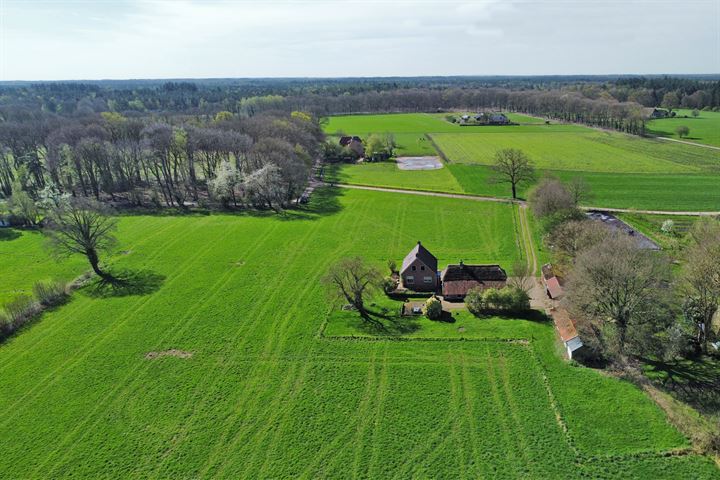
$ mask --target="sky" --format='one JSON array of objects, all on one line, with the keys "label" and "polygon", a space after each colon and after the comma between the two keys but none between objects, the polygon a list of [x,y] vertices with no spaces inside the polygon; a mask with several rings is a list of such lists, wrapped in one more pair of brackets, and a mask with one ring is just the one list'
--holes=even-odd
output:
[{"label": "sky", "polygon": [[393,2],[340,0],[291,1],[113,0],[60,1],[42,0],[0,0],[0,80],[58,80],[154,78],[419,76],[438,75],[511,75],[720,73],[720,0],[477,0],[469,1],[397,0]]}]

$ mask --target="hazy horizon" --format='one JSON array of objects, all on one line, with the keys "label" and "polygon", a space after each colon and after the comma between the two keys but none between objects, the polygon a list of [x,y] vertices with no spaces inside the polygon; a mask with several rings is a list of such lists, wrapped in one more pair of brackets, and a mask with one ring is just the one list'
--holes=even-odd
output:
[{"label": "hazy horizon", "polygon": [[720,0],[650,2],[641,0],[623,2],[565,1],[399,1],[388,3],[369,1],[277,1],[258,3],[246,1],[80,1],[0,0],[0,81],[322,78],[472,76],[711,75],[720,72]]}]

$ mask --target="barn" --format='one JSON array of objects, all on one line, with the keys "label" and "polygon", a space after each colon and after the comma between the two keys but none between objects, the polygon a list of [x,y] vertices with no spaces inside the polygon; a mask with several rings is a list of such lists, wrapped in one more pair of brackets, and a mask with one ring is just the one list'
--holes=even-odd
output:
[{"label": "barn", "polygon": [[500,289],[506,286],[507,278],[506,272],[497,264],[487,265],[476,265],[466,264],[462,261],[458,264],[450,264],[441,272],[442,292],[444,300],[463,300],[469,291],[474,288],[488,289],[493,288]]}]

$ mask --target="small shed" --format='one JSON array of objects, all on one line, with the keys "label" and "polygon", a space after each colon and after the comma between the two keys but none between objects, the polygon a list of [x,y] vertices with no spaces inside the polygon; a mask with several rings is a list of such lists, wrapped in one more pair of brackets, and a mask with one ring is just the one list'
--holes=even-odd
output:
[{"label": "small shed", "polygon": [[559,279],[554,273],[554,270],[551,264],[546,264],[541,267],[542,273],[542,281],[546,291],[547,296],[551,299],[558,299],[563,296],[564,292]]}]

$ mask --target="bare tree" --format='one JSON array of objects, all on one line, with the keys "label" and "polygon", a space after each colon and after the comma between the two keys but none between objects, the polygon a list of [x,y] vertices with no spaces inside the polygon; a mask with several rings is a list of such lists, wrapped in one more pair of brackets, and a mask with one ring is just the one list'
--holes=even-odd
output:
[{"label": "bare tree", "polygon": [[530,265],[527,262],[520,261],[513,263],[512,270],[512,275],[507,282],[512,286],[529,294],[532,289],[534,281]]},{"label": "bare tree", "polygon": [[371,318],[365,306],[365,300],[367,296],[380,287],[382,280],[381,274],[373,267],[366,264],[361,257],[342,259],[331,267],[323,281],[331,290],[333,296],[343,299],[353,306],[364,320],[376,325],[380,323]]},{"label": "bare tree", "polygon": [[543,178],[537,186],[532,191],[529,196],[529,202],[534,214],[538,217],[543,217],[564,210],[568,210],[574,208],[576,204],[570,191],[559,180],[552,178]]},{"label": "bare tree", "polygon": [[720,225],[716,221],[701,219],[696,223],[691,231],[693,243],[688,247],[686,261],[682,276],[682,291],[686,298],[685,307],[685,316],[692,321],[695,330],[694,335],[694,342],[701,351],[706,352],[708,339],[711,328],[712,320],[720,305]]},{"label": "bare tree", "polygon": [[566,189],[570,194],[575,206],[577,206],[592,199],[592,194],[591,187],[583,177],[573,177],[566,185]]},{"label": "bare tree", "polygon": [[520,183],[531,182],[535,177],[535,171],[532,163],[525,153],[518,149],[510,149],[498,150],[495,156],[494,163],[491,168],[495,171],[495,177],[491,180],[497,183],[507,183],[511,184],[513,200],[517,198],[517,187]]},{"label": "bare tree", "polygon": [[574,267],[569,277],[565,301],[570,309],[600,324],[609,323],[613,328],[605,331],[605,335],[614,337],[612,342],[616,347],[616,352],[622,360],[625,354],[628,337],[648,324],[657,322],[668,291],[669,264],[656,252],[638,249],[636,241],[628,236],[613,235],[603,242],[584,251],[576,259]]},{"label": "bare tree", "polygon": [[94,272],[104,280],[113,281],[114,277],[100,268],[99,254],[109,250],[116,242],[113,232],[116,228],[117,222],[115,218],[111,217],[108,207],[94,200],[87,198],[75,198],[52,209],[49,216],[49,227],[48,232],[52,246],[56,254],[60,256],[79,254],[86,256]]},{"label": "bare tree", "polygon": [[548,239],[550,246],[559,265],[564,269],[573,262],[576,257],[580,252],[590,248],[604,241],[609,235],[609,231],[602,223],[589,220],[573,220],[563,223],[555,228]]}]

